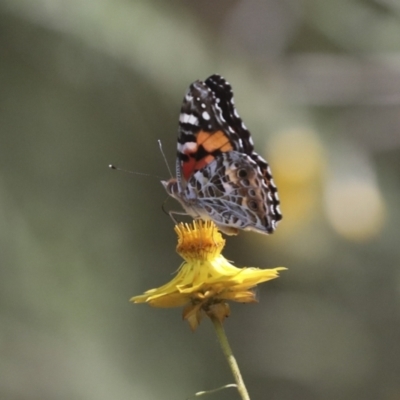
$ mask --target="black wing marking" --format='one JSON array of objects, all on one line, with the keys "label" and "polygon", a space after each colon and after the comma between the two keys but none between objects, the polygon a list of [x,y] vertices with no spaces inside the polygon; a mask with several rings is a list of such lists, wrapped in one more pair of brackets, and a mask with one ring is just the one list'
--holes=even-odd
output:
[{"label": "black wing marking", "polygon": [[239,150],[249,155],[253,154],[254,146],[250,132],[249,132],[239,115],[235,107],[232,87],[222,76],[215,74],[207,78],[205,82],[210,89],[214,92],[218,105],[221,109],[223,118],[232,129],[241,141],[241,149]]}]

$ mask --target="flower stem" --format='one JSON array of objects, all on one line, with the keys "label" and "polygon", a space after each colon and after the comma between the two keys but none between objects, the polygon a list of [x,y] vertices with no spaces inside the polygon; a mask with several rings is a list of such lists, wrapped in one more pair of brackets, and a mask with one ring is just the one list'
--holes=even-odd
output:
[{"label": "flower stem", "polygon": [[222,324],[220,320],[214,316],[210,316],[214,326],[219,341],[221,345],[222,349],[230,367],[237,385],[238,392],[243,400],[250,400],[250,398],[246,388],[242,377],[236,360],[233,354],[230,346],[224,329]]}]

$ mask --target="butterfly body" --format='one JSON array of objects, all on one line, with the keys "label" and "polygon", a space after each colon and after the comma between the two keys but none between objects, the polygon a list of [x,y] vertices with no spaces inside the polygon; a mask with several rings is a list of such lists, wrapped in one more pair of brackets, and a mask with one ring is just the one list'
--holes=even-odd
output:
[{"label": "butterfly body", "polygon": [[250,230],[266,234],[273,233],[277,223],[282,217],[279,210],[279,200],[268,163],[253,150],[253,143],[249,132],[238,115],[234,106],[232,88],[220,75],[212,75],[205,82],[197,81],[191,85],[184,99],[179,120],[178,152],[176,166],[176,177],[162,182],[168,194],[180,202],[187,214],[193,217],[213,221],[219,229],[227,234],[237,234],[239,230]]}]

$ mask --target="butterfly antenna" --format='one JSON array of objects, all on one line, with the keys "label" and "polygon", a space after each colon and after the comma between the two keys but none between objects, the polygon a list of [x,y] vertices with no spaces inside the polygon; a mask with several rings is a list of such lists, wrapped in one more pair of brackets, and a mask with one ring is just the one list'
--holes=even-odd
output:
[{"label": "butterfly antenna", "polygon": [[158,143],[160,151],[163,157],[165,163],[169,172],[171,178],[173,178],[172,172],[167,161],[165,154],[163,150],[161,140],[158,140]]},{"label": "butterfly antenna", "polygon": [[116,167],[115,165],[111,164],[109,166],[110,170],[111,169],[127,173],[137,175],[147,176],[154,177],[160,179],[162,179],[162,177],[155,175],[146,173],[131,171],[123,169],[124,168]]}]

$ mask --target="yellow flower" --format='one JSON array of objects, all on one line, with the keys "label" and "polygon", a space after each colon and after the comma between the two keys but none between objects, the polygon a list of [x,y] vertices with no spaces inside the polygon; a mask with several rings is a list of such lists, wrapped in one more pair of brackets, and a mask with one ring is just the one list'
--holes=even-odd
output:
[{"label": "yellow flower", "polygon": [[244,303],[256,302],[255,295],[252,290],[257,284],[279,277],[279,271],[287,269],[282,267],[271,269],[245,268],[238,268],[229,263],[221,254],[225,241],[213,222],[209,221],[196,220],[191,224],[180,223],[174,227],[178,237],[177,251],[185,261],[180,267],[176,276],[168,283],[158,288],[149,290],[142,295],[132,297],[131,301],[135,303],[147,303],[155,307],[170,307],[185,306],[183,316],[189,323],[194,331],[205,314],[211,317],[215,317],[222,322],[229,314],[228,300]]}]

